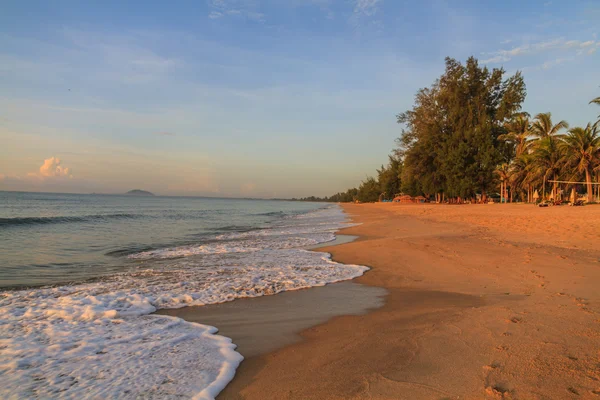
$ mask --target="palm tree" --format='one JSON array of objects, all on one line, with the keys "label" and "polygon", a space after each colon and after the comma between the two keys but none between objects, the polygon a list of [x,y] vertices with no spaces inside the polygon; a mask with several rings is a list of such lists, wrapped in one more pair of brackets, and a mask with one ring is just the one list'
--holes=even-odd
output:
[{"label": "palm tree", "polygon": [[[562,169],[565,160],[563,147],[559,146],[559,142],[552,136],[548,136],[538,140],[532,154],[533,156],[533,165],[534,169],[533,174],[542,177],[543,185],[543,199],[545,196],[545,186],[547,178],[550,176],[556,181],[558,175]],[[556,190],[556,182],[553,183],[552,197],[555,198]]]},{"label": "palm tree", "polygon": [[506,162],[498,166],[495,172],[500,179],[500,203],[502,203],[504,198],[505,204],[507,201],[506,197],[507,191],[507,185],[509,180],[510,171],[509,166]]},{"label": "palm tree", "polygon": [[505,126],[508,132],[505,134],[499,136],[499,139],[511,144],[514,148],[515,156],[518,157],[527,151],[530,143],[528,140],[532,134],[531,129],[531,124],[529,118],[529,114],[524,112],[516,115],[515,118],[508,122]]},{"label": "palm tree", "polygon": [[[600,105],[600,97],[598,97],[594,99],[588,104],[595,104]],[[599,114],[598,119],[594,125],[596,126],[600,125],[600,116]]]},{"label": "palm tree", "polygon": [[569,125],[566,121],[562,120],[555,124],[552,123],[551,112],[545,113],[540,113],[536,115],[534,121],[531,126],[531,131],[532,135],[540,139],[548,137],[552,137],[557,136],[561,129],[568,129]]},{"label": "palm tree", "polygon": [[570,130],[568,134],[563,138],[562,145],[564,150],[565,160],[568,166],[576,169],[577,173],[585,173],[587,187],[588,203],[593,201],[592,181],[591,172],[598,163],[600,158],[600,132],[598,129],[598,123],[592,126],[589,122],[585,128],[577,127]]},{"label": "palm tree", "polygon": [[536,178],[535,171],[533,171],[532,164],[533,158],[531,154],[524,153],[514,159],[510,166],[509,177],[511,188],[520,188],[521,192],[520,194],[523,201],[532,202],[533,189]]}]

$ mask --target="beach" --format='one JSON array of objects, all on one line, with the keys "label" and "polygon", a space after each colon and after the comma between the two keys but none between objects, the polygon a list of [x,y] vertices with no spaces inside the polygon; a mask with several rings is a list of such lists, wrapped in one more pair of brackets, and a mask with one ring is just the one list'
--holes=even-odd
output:
[{"label": "beach", "polygon": [[[330,254],[336,262],[371,266],[371,270],[352,282],[386,289],[384,306],[356,315],[337,316],[298,333],[302,339],[273,351],[246,358],[239,367],[233,380],[220,395],[219,399],[546,399],[600,399],[600,308],[600,251],[599,247],[600,206],[540,208],[522,204],[449,206],[431,204],[421,205],[379,204],[342,205],[356,225],[339,232],[359,236],[355,242],[317,249]],[[278,302],[278,296],[269,296],[272,302]]]}]

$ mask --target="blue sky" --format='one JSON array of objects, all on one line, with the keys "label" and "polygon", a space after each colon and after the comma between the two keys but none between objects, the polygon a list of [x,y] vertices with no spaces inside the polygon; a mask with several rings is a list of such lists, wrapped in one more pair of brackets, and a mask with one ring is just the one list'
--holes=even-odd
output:
[{"label": "blue sky", "polygon": [[600,94],[600,3],[596,1],[501,1],[281,0],[240,0],[112,2],[102,1],[21,2],[4,0],[0,17],[0,162],[0,190],[35,190],[81,192],[120,192],[138,187],[162,194],[279,197],[325,195],[354,186],[384,163],[400,131],[394,115],[411,107],[416,90],[429,85],[443,72],[445,55],[464,60],[472,54],[491,67],[504,67],[509,74],[522,69],[529,92],[524,108],[532,114],[551,111],[555,119],[565,119],[575,126],[594,120],[600,111],[587,102]]}]

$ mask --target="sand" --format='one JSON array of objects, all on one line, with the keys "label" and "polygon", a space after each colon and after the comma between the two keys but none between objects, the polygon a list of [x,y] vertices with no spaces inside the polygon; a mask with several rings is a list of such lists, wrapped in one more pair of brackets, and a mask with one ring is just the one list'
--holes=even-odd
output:
[{"label": "sand", "polygon": [[274,296],[236,299],[236,301],[210,305],[185,307],[177,309],[162,309],[156,313],[174,316],[190,321],[217,327],[221,335],[231,338],[237,346],[236,350],[246,358],[264,354],[302,340],[299,333],[305,329],[326,322],[333,317],[341,315],[361,315],[383,306],[387,291],[382,288],[359,284],[352,281],[345,281],[328,285],[302,290],[287,291]]},{"label": "sand", "polygon": [[340,232],[360,237],[354,242],[318,249],[331,253],[336,261],[372,266],[372,270],[354,282],[384,288],[388,291],[384,306],[366,314],[336,317],[300,333],[303,340],[266,354],[247,358],[218,399],[600,399],[600,206],[539,208],[529,205],[425,205],[368,204],[343,206],[353,219],[362,224]]}]

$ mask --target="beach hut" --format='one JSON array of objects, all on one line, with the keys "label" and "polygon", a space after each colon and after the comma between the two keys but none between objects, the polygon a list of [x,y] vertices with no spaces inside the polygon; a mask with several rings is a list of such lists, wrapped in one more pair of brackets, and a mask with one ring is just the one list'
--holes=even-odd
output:
[{"label": "beach hut", "polygon": [[425,203],[427,199],[423,196],[418,196],[414,198],[414,202],[417,203]]},{"label": "beach hut", "polygon": [[404,196],[400,196],[399,201],[401,203],[413,203],[414,201],[414,199],[409,195],[402,195]]}]

